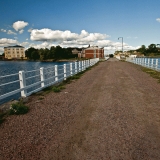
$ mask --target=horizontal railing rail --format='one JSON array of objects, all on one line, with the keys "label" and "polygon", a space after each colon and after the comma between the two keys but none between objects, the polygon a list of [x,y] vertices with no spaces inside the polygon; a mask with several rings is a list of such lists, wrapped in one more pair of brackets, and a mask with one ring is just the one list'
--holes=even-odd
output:
[{"label": "horizontal railing rail", "polygon": [[155,70],[160,71],[160,59],[152,58],[127,58],[126,61],[136,64],[149,68]]},{"label": "horizontal railing rail", "polygon": [[18,78],[19,79],[15,80],[1,84],[0,83],[0,88],[6,86],[6,88],[8,84],[16,83],[18,82],[20,87],[14,89],[6,93],[1,94],[0,96],[0,100],[1,100],[8,97],[18,93],[21,93],[21,97],[26,97],[47,87],[60,82],[71,76],[72,76],[80,72],[85,70],[87,68],[94,65],[95,64],[99,61],[99,58],[95,58],[95,59],[86,60],[72,63],[61,65],[55,65],[51,67],[46,68],[42,67],[38,70],[26,71],[19,71],[19,73],[8,75],[0,76],[0,79],[7,78],[5,77],[17,76]]}]

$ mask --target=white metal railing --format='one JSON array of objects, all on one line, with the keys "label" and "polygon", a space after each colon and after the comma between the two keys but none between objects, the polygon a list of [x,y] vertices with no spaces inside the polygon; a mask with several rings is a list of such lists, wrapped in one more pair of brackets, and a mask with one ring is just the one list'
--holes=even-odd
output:
[{"label": "white metal railing", "polygon": [[4,78],[9,77],[15,76],[19,77],[18,80],[12,81],[6,83],[0,84],[0,88],[6,86],[7,88],[7,85],[16,83],[18,82],[21,88],[15,89],[4,94],[0,95],[0,100],[18,93],[22,93],[21,94],[22,97],[26,97],[47,87],[62,81],[69,77],[74,75],[97,63],[99,60],[99,58],[95,58],[95,59],[86,60],[72,63],[61,65],[56,65],[52,67],[46,68],[42,67],[38,70],[26,71],[19,71],[19,73],[9,75],[1,76],[0,75],[0,80]]},{"label": "white metal railing", "polygon": [[150,58],[127,58],[126,61],[134,63],[145,67],[150,68],[154,70],[160,71],[160,59]]}]

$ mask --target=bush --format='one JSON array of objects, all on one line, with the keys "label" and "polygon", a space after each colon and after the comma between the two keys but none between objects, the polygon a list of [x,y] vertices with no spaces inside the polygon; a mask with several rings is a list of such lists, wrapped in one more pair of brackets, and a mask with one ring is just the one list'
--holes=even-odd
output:
[{"label": "bush", "polygon": [[10,109],[10,114],[13,115],[13,114],[17,115],[22,114],[26,114],[29,110],[30,109],[21,102],[19,102],[12,104],[12,105]]},{"label": "bush", "polygon": [[62,90],[58,87],[54,87],[51,89],[55,92],[60,92]]}]

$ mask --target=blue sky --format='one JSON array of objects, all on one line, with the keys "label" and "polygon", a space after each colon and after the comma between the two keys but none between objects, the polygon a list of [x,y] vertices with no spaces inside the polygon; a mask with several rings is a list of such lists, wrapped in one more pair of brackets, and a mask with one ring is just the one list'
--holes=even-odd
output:
[{"label": "blue sky", "polygon": [[139,48],[143,44],[147,46],[152,43],[156,44],[160,44],[160,0],[88,0],[13,0],[0,0],[0,54],[3,53],[3,47],[17,44],[22,45],[27,48],[31,47],[40,48],[49,48],[53,45],[59,45],[63,47],[84,47],[88,45],[97,45],[101,47],[105,47],[106,52],[109,53],[112,51],[121,49],[121,38],[119,41],[117,37],[123,37],[124,41],[124,49],[127,50]]}]

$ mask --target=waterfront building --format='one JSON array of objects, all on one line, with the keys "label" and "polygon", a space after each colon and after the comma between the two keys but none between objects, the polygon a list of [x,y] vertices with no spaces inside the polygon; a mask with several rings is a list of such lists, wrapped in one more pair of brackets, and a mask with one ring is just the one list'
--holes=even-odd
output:
[{"label": "waterfront building", "polygon": [[80,58],[83,56],[81,56],[82,54],[82,48],[76,48],[72,50],[72,54],[73,54]]},{"label": "waterfront building", "polygon": [[27,59],[25,55],[25,48],[23,46],[15,45],[16,46],[12,46],[4,47],[5,60],[6,59]]},{"label": "waterfront building", "polygon": [[91,46],[90,48],[90,46],[87,48],[82,50],[82,57],[87,58],[104,58],[104,48],[100,48],[97,46]]}]

